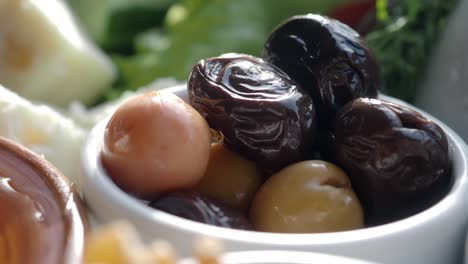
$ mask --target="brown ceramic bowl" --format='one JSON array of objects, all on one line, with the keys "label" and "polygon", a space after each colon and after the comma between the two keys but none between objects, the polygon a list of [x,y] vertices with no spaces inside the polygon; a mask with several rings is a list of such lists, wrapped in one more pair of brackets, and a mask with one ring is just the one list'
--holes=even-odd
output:
[{"label": "brown ceramic bowl", "polygon": [[0,137],[0,259],[2,263],[19,264],[65,263],[70,264],[81,263],[84,245],[84,238],[88,224],[84,207],[73,186],[62,173],[41,156],[36,154],[24,147],[11,141]]}]

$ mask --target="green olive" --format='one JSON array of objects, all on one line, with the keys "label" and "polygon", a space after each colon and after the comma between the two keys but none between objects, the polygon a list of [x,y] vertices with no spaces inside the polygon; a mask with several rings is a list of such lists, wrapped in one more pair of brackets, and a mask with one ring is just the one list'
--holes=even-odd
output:
[{"label": "green olive", "polygon": [[344,171],[335,165],[324,161],[311,160],[293,164],[276,173],[263,184],[254,198],[250,212],[251,220],[256,230],[268,232],[295,233],[312,233],[342,231],[362,228],[364,223],[362,207],[352,188],[348,177]]},{"label": "green olive", "polygon": [[223,202],[228,205],[234,208],[245,211],[248,209],[255,193],[261,184],[261,173],[254,162],[248,160],[229,150],[221,143],[213,143],[211,149],[209,162],[205,174],[195,189],[204,194]]}]

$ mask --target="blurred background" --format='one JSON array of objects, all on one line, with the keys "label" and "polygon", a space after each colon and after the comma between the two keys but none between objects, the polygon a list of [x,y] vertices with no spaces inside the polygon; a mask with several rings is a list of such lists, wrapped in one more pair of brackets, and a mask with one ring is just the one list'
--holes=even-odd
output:
[{"label": "blurred background", "polygon": [[106,96],[111,97],[126,89],[134,89],[147,83],[156,78],[171,76],[183,81],[187,78],[192,66],[200,59],[215,56],[229,52],[245,53],[260,56],[262,48],[270,32],[281,22],[293,15],[309,13],[319,13],[333,17],[349,25],[361,33],[382,63],[385,79],[385,92],[411,102],[415,97],[417,84],[425,69],[432,50],[446,25],[448,17],[461,0],[414,0],[408,1],[376,0],[331,0],[327,1],[309,0],[235,0],[105,0],[101,1],[85,0],[67,0],[89,36],[111,56],[120,73],[118,81]]}]

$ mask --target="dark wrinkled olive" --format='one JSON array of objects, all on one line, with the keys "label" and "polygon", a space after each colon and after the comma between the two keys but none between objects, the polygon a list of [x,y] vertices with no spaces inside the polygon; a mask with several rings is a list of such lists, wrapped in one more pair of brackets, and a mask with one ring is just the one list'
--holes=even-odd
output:
[{"label": "dark wrinkled olive", "polygon": [[316,127],[315,110],[311,97],[293,80],[278,68],[258,58],[241,54],[226,54],[219,57],[203,60],[195,65],[189,79],[188,88],[190,104],[203,115],[212,129],[219,130],[224,136],[224,143],[230,149],[259,164],[265,169],[274,171],[294,162],[304,159],[306,152],[311,150]]},{"label": "dark wrinkled olive", "polygon": [[251,225],[245,216],[241,213],[216,200],[210,198],[194,191],[187,191],[185,192],[175,192],[167,194],[154,201],[149,204],[152,207],[180,217],[199,222],[217,226],[237,229],[252,230]]},{"label": "dark wrinkled olive", "polygon": [[366,221],[371,225],[385,223],[403,218],[419,212],[429,207],[439,200],[447,189],[450,181],[450,162],[448,154],[448,144],[446,136],[442,129],[436,124],[415,111],[406,107],[374,99],[365,99],[361,98],[353,101],[344,106],[337,114],[335,136],[335,160],[348,174],[355,190],[363,205],[366,215]]},{"label": "dark wrinkled olive", "polygon": [[381,82],[380,68],[374,56],[362,40],[357,32],[339,21],[322,16],[309,14],[309,15],[294,16],[277,27],[270,36],[265,45],[262,57],[267,61],[279,67],[295,80],[305,89],[311,93],[317,110],[320,129],[325,129],[332,124],[337,111],[348,102],[356,98],[363,97],[375,98]]}]

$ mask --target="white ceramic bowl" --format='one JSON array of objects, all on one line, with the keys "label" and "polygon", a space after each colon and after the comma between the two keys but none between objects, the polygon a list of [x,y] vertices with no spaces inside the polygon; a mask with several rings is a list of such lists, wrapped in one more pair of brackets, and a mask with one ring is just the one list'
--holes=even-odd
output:
[{"label": "white ceramic bowl", "polygon": [[[316,263],[339,264],[372,264],[372,262],[363,261],[349,258],[336,256],[325,254],[308,252],[292,251],[275,251],[262,250],[258,251],[251,251],[229,252],[223,254],[220,262],[224,264],[305,264]],[[200,264],[197,260],[191,258],[180,261],[178,264]]]},{"label": "white ceramic bowl", "polygon": [[[86,201],[98,220],[102,222],[125,218],[132,221],[145,239],[163,238],[171,241],[184,256],[190,254],[194,238],[204,235],[224,239],[227,251],[260,250],[283,250],[310,251],[343,256],[384,263],[438,263],[459,263],[463,260],[464,239],[468,218],[467,206],[468,202],[468,150],[463,140],[449,128],[424,112],[419,112],[439,124],[446,132],[449,142],[453,165],[453,185],[446,197],[430,208],[414,216],[388,224],[375,227],[352,231],[321,234],[277,234],[235,230],[207,225],[184,219],[153,209],[122,191],[107,176],[101,165],[98,157],[107,120],[100,122],[91,132],[82,152],[82,185]],[[187,95],[185,86],[178,86],[162,91],[173,93],[186,100]],[[382,96],[385,100],[409,106],[396,99]]]}]

